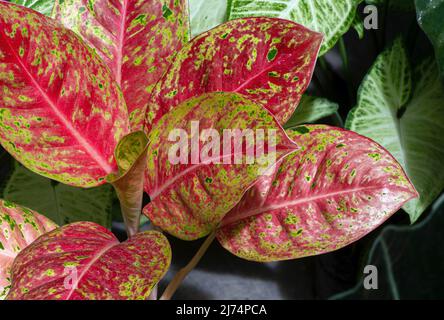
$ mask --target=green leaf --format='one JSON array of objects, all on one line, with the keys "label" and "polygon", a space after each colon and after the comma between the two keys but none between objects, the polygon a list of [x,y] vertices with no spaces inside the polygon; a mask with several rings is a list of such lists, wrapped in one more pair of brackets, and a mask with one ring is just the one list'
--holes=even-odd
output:
[{"label": "green leaf", "polygon": [[333,114],[338,110],[339,106],[335,103],[328,100],[329,99],[315,97],[313,96],[303,95],[300,104],[291,118],[284,127],[286,129],[292,129],[297,126],[302,124],[313,123],[321,119],[329,116]]},{"label": "green leaf", "polygon": [[[437,70],[436,64],[430,60],[424,62],[412,72],[405,49],[401,41],[397,40],[393,46],[380,55],[361,85],[357,105],[348,116],[346,127],[378,142],[390,151],[404,167],[413,183],[420,194],[420,198],[407,203],[404,208],[409,214],[412,222],[416,221],[424,211],[436,198],[441,192],[444,187],[444,170],[442,166],[444,162],[444,142],[442,138],[442,133],[444,129],[444,93]],[[411,79],[415,79],[414,85]]]},{"label": "green leaf", "polygon": [[109,228],[111,225],[111,209],[113,198],[112,186],[106,185],[89,189],[82,189],[61,184],[33,173],[21,165],[17,163],[14,171],[5,188],[3,197],[8,200],[37,211],[60,225],[78,221],[88,221],[95,222]]},{"label": "green leaf", "polygon": [[54,0],[11,0],[10,2],[24,6],[30,8],[43,14],[47,16],[51,15],[54,4]]},{"label": "green leaf", "polygon": [[319,54],[323,55],[333,47],[341,36],[347,32],[352,25],[355,18],[357,6],[363,0],[337,0],[333,1],[329,0],[271,0],[267,1],[259,0],[229,0],[229,8],[228,14],[229,20],[239,18],[257,16],[277,17],[294,21],[307,27],[315,31],[323,33],[325,38]]},{"label": "green leaf", "polygon": [[191,31],[192,37],[198,36],[202,33],[207,31],[221,24],[227,20],[227,0],[190,0],[190,9],[191,27]]},{"label": "green leaf", "polygon": [[418,21],[422,28],[426,33],[434,45],[436,54],[436,58],[440,67],[441,76],[444,81],[444,28],[442,20],[444,16],[444,0],[416,0],[416,4],[417,14]]},{"label": "green leaf", "polygon": [[363,39],[365,31],[364,22],[361,16],[357,13],[353,22],[353,27],[357,33],[359,38],[359,39]]}]

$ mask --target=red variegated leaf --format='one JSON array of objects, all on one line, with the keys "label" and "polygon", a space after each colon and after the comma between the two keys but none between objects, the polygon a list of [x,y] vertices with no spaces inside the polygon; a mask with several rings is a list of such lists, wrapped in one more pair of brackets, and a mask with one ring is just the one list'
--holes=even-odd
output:
[{"label": "red variegated leaf", "polygon": [[100,58],[84,45],[76,35],[53,20],[26,8],[0,1],[0,87],[2,91],[0,98],[0,141],[4,148],[29,169],[48,177],[70,185],[89,187],[104,183],[106,175],[116,170],[113,151],[120,138],[128,131],[128,116],[122,95],[111,74]]},{"label": "red variegated leaf", "polygon": [[253,101],[261,103],[274,114],[279,122],[284,124],[293,113],[303,93],[309,85],[323,35],[318,34],[290,21],[267,18],[248,18],[230,21],[195,38],[179,52],[168,72],[156,86],[147,110],[146,127],[147,132],[158,119],[186,99],[208,92],[220,91],[242,93]]},{"label": "red variegated leaf", "polygon": [[81,222],[64,226],[42,236],[18,255],[12,267],[12,286],[7,299],[86,300],[126,300],[147,299],[152,289],[165,274],[169,266],[171,258],[171,250],[167,240],[160,232],[149,232],[139,233],[124,243],[120,243],[113,234],[106,229],[96,224],[88,222]]},{"label": "red variegated leaf", "polygon": [[58,0],[54,11],[56,19],[60,20],[64,25],[78,33],[90,46],[96,50],[112,71],[123,92],[129,112],[132,130],[142,129],[146,106],[153,88],[169,66],[174,55],[188,40],[189,35],[188,0],[150,0],[146,1],[134,0],[121,0],[117,1],[101,0],[90,1],[84,0]]},{"label": "red variegated leaf", "polygon": [[[154,224],[177,237],[188,240],[192,240],[205,236],[215,228],[227,212],[233,208],[245,192],[264,171],[290,152],[296,149],[296,145],[292,142],[271,114],[264,108],[240,95],[232,93],[212,93],[188,100],[175,108],[169,113],[154,127],[149,136],[148,158],[145,183],[145,191],[151,196],[151,203],[145,207],[144,212]],[[231,139],[226,130],[239,130],[238,134],[251,132],[251,137]],[[212,144],[218,145],[219,149],[208,150]],[[181,161],[173,157],[177,156],[183,157]],[[184,149],[178,147],[181,142]],[[211,135],[207,130],[214,130]]]},{"label": "red variegated leaf", "polygon": [[54,223],[45,217],[33,211],[4,200],[0,200],[0,300],[2,300],[7,296],[11,283],[11,267],[16,256],[26,247],[43,234],[52,230],[57,227]]},{"label": "red variegated leaf", "polygon": [[225,217],[217,234],[217,238],[224,247],[234,254],[245,259],[256,261],[268,261],[292,259],[329,252],[343,247],[361,238],[380,225],[410,199],[417,197],[417,193],[401,167],[387,151],[371,140],[352,132],[326,126],[300,126],[291,136],[301,149],[291,154],[278,164],[269,177],[263,178],[253,188],[248,191],[240,203]]}]

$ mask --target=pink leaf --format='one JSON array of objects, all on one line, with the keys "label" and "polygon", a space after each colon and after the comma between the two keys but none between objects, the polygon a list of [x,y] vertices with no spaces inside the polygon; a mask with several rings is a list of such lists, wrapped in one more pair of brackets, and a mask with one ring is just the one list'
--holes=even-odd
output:
[{"label": "pink leaf", "polygon": [[204,93],[220,91],[241,93],[254,101],[262,104],[275,115],[277,119],[282,125],[291,117],[303,93],[309,85],[323,36],[290,21],[268,18],[247,18],[228,22],[195,38],[178,53],[176,59],[166,74],[158,84],[153,92],[152,99],[148,107],[146,122],[146,133],[167,112],[189,98],[199,96]]},{"label": "pink leaf", "polygon": [[387,151],[371,140],[352,132],[326,126],[311,125],[298,127],[296,132],[290,135],[301,148],[284,159],[275,169],[270,177],[263,178],[246,194],[242,200],[225,218],[217,235],[219,241],[227,250],[240,257],[255,261],[268,261],[292,259],[329,252],[343,247],[359,239],[378,227],[409,200],[419,196],[401,167]]},{"label": "pink leaf", "polygon": [[17,254],[43,234],[52,230],[57,227],[54,223],[45,217],[29,209],[19,206],[8,201],[0,200],[0,300],[5,298],[9,290],[11,277],[10,273],[12,264]]},{"label": "pink leaf", "polygon": [[[158,226],[164,230],[182,239],[192,240],[205,236],[215,228],[227,212],[235,206],[243,194],[266,169],[297,147],[287,136],[275,119],[266,109],[238,94],[230,93],[211,93],[186,101],[172,110],[154,127],[149,136],[148,160],[145,183],[145,191],[151,196],[151,203],[144,209],[144,213]],[[241,150],[235,148],[235,139],[223,139],[227,129],[253,133],[252,139],[237,139],[241,146]],[[209,137],[203,138],[207,128],[215,131],[218,136],[211,137],[211,141],[219,146],[219,151],[204,152],[211,145]],[[180,141],[188,147],[184,150],[176,149],[179,142],[176,138],[171,139],[170,134],[178,130],[186,136]],[[184,161],[172,162],[170,156],[179,152]],[[192,128],[194,120],[198,123],[199,127],[194,133]],[[261,139],[254,135],[262,131],[264,135]],[[269,143],[273,132],[276,141]],[[203,159],[202,154],[210,156]],[[254,152],[253,157],[246,158]]]},{"label": "pink leaf", "polygon": [[65,0],[56,2],[55,16],[58,20],[81,36],[91,47],[95,49],[112,71],[118,83],[121,87],[127,104],[132,130],[142,129],[146,106],[153,88],[167,69],[174,55],[188,40],[189,27],[188,8],[188,0],[151,0],[147,1],[131,0],[116,1],[98,0],[92,2],[84,0]]},{"label": "pink leaf", "polygon": [[128,130],[128,116],[123,98],[109,70],[97,56],[81,42],[77,36],[54,21],[32,10],[4,2],[0,2],[0,85],[2,92],[0,103],[0,141],[6,150],[28,168],[40,174],[67,184],[84,187],[91,187],[104,183],[106,175],[117,170],[113,154],[115,146]]},{"label": "pink leaf", "polygon": [[126,300],[147,299],[152,289],[165,274],[169,266],[171,258],[171,250],[167,240],[160,232],[148,232],[140,233],[124,243],[120,243],[110,231],[96,224],[87,222],[79,222],[62,227],[44,235],[19,254],[12,267],[12,286],[7,299],[84,300]]}]

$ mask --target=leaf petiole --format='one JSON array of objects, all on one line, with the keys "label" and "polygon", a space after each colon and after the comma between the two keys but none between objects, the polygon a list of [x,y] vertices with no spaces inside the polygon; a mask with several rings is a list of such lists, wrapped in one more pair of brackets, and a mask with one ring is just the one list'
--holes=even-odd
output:
[{"label": "leaf petiole", "polygon": [[215,238],[216,236],[216,231],[213,231],[207,238],[199,249],[195,255],[185,267],[178,271],[163,293],[159,300],[170,300],[187,275],[195,268],[202,258]]}]

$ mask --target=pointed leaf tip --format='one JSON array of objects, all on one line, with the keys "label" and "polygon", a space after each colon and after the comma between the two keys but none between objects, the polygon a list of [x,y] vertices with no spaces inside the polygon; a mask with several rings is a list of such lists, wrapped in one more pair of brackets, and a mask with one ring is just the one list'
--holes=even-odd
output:
[{"label": "pointed leaf tip", "polygon": [[226,215],[217,234],[218,241],[230,252],[244,259],[261,262],[293,259],[326,253],[343,247],[361,238],[379,226],[398,210],[409,200],[419,196],[398,162],[384,149],[376,143],[355,133],[326,126],[306,125],[289,134],[301,148],[284,159],[276,166],[273,175],[263,178],[250,190],[246,194],[238,205]]}]

